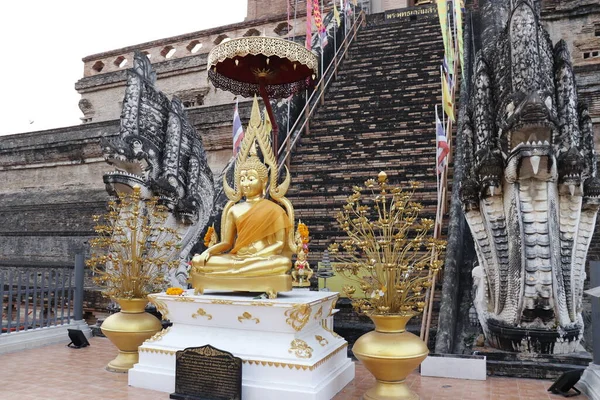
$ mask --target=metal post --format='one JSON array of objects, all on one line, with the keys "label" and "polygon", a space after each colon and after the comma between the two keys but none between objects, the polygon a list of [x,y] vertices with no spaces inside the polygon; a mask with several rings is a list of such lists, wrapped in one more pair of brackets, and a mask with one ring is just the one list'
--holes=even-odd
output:
[{"label": "metal post", "polygon": [[[334,35],[333,33],[334,43],[333,59],[334,65],[334,74],[336,80],[337,78],[337,65],[338,67],[337,58],[337,49],[338,51],[337,44],[337,32],[336,25],[337,27],[337,22],[333,24],[334,30]],[[335,3],[336,0],[334,0]]]},{"label": "metal post", "polygon": [[305,90],[305,97],[306,101],[305,106],[305,134],[308,136],[310,132],[309,127],[309,121],[310,111],[308,90]]},{"label": "metal post", "polygon": [[2,320],[3,318],[1,317],[4,311],[4,304],[5,284],[5,274],[6,274],[5,270],[0,269],[0,334],[2,334]]},{"label": "metal post", "polygon": [[13,292],[14,274],[15,268],[10,268],[8,278],[8,288],[7,311],[7,318],[8,324],[7,329],[7,333],[11,333],[13,315],[12,311],[13,305]]},{"label": "metal post", "polygon": [[83,319],[83,297],[84,275],[84,270],[85,266],[83,254],[75,254],[75,277],[74,308],[74,320],[78,321]]},{"label": "metal post", "polygon": [[21,306],[22,298],[21,294],[22,290],[22,279],[24,272],[24,270],[20,270],[18,275],[16,297],[15,301],[16,309],[16,320],[15,318],[16,331],[19,331],[21,326]]},{"label": "metal post", "polygon": [[[600,366],[600,298],[589,296],[591,297],[592,313],[592,329],[593,359],[593,363]],[[590,262],[590,288],[595,288],[600,286],[600,262],[594,261],[596,262]]]}]

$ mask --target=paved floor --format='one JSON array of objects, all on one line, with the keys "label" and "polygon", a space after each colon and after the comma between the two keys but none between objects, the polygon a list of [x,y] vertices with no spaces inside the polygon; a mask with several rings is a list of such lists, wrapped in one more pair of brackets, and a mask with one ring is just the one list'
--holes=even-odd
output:
[{"label": "paved floor", "polygon": [[[169,398],[168,394],[127,386],[127,375],[107,372],[103,367],[117,354],[114,347],[106,338],[92,338],[90,347],[79,349],[68,348],[63,345],[52,345],[35,349],[0,355],[0,398],[20,400],[59,400],[79,398],[90,398],[102,400],[165,400]],[[482,399],[499,400],[526,400],[558,399],[562,397],[547,394],[546,390],[551,385],[551,381],[489,377],[487,381],[472,381],[449,379],[420,377],[417,373],[412,373],[407,380],[413,390],[420,394],[422,400],[441,400],[445,399],[478,400]],[[336,396],[333,400],[349,400],[360,399],[362,394],[373,385],[374,380],[362,365],[358,363],[355,380]],[[585,399],[585,396],[578,396],[579,400]]]}]

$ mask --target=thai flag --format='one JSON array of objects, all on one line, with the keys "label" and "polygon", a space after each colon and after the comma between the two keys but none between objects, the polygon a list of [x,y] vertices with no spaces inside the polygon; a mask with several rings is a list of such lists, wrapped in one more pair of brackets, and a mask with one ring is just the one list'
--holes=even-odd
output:
[{"label": "thai flag", "polygon": [[236,156],[239,150],[242,141],[244,137],[244,133],[238,110],[238,101],[236,100],[233,119],[233,155]]},{"label": "thai flag", "polygon": [[437,173],[439,174],[442,172],[445,165],[445,159],[449,152],[449,148],[445,131],[442,121],[438,118],[437,105],[435,110],[436,126],[436,137],[437,159]]},{"label": "thai flag", "polygon": [[322,49],[326,47],[328,43],[328,37],[326,29],[321,32],[319,32],[319,36],[321,47]]}]

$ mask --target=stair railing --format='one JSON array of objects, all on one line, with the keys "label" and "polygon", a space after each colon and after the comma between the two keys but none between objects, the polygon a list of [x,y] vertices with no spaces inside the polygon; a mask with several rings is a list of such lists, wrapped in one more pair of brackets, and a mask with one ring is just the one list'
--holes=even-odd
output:
[{"label": "stair railing", "polygon": [[[278,161],[278,167],[280,168],[285,164],[289,169],[290,163],[290,157],[293,150],[296,146],[301,136],[303,129],[307,135],[310,133],[309,122],[316,109],[319,104],[324,105],[324,95],[332,80],[337,77],[338,67],[341,62],[348,52],[350,45],[356,37],[360,26],[365,22],[366,18],[364,11],[361,10],[350,29],[351,33],[347,35],[339,46],[332,59],[323,73],[320,79],[316,84],[311,96],[307,99],[306,103],[292,127],[288,130],[286,138],[281,144],[277,153]],[[285,149],[285,154],[281,155]]]}]

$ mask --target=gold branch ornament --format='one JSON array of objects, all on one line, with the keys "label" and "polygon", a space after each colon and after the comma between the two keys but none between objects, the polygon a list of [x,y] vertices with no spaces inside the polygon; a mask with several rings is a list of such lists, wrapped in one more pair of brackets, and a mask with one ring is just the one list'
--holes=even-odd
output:
[{"label": "gold branch ornament", "polygon": [[168,216],[167,206],[159,204],[159,197],[142,198],[140,186],[134,186],[132,193],[119,193],[115,200],[108,201],[108,212],[102,216],[94,216],[95,231],[98,236],[90,241],[94,252],[86,263],[94,273],[94,282],[103,287],[103,294],[112,298],[144,298],[150,293],[161,291],[166,286],[165,275],[168,270],[178,266],[179,261],[171,255],[180,247],[181,238],[173,228],[164,227]]},{"label": "gold branch ornament", "polygon": [[[423,207],[420,203],[411,200],[419,183],[412,181],[406,189],[389,185],[386,172],[381,172],[376,180],[368,179],[363,186],[355,186],[345,205],[336,218],[347,238],[340,243],[334,243],[328,249],[337,262],[335,269],[338,273],[356,283],[364,293],[364,298],[353,298],[357,288],[347,284],[342,289],[351,300],[356,311],[370,315],[387,315],[396,314],[413,315],[423,311],[426,288],[431,287],[431,279],[441,268],[442,260],[432,258],[432,251],[442,252],[446,245],[445,240],[436,239],[428,233],[434,226],[434,220],[417,218]],[[370,191],[370,195],[363,194]]]}]

